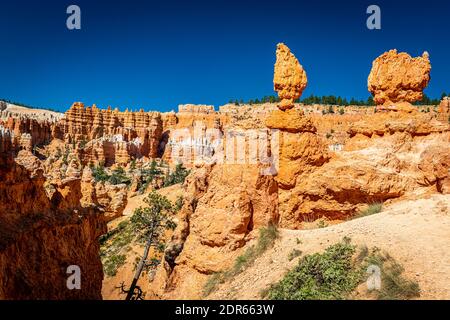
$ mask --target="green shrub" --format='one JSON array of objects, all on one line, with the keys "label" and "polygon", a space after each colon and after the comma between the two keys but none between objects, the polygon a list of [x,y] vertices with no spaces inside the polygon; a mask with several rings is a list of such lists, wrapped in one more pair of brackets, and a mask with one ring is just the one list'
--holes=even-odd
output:
[{"label": "green shrub", "polygon": [[372,215],[378,213],[382,211],[383,203],[379,202],[374,202],[376,203],[369,204],[367,208],[359,212],[356,216],[357,217],[362,217]]},{"label": "green shrub", "polygon": [[100,245],[100,256],[102,261],[104,272],[107,276],[113,276],[116,274],[116,270],[125,263],[126,255],[130,248],[130,244],[136,236],[131,227],[131,224],[127,221],[122,221],[118,226],[99,238]]},{"label": "green shrub", "polygon": [[115,185],[120,184],[124,184],[128,185],[131,184],[131,180],[130,178],[126,176],[125,170],[121,166],[117,167],[113,170],[111,175],[108,177],[107,181],[112,184]]},{"label": "green shrub", "polygon": [[164,181],[164,185],[165,187],[173,185],[178,183],[182,183],[184,182],[186,177],[189,175],[190,171],[183,167],[184,166],[180,163],[176,165],[174,172],[170,173],[168,172],[166,176]]},{"label": "green shrub", "polygon": [[356,247],[350,243],[350,239],[345,238],[340,242],[329,247],[322,253],[307,255],[301,258],[297,266],[286,274],[282,280],[266,289],[264,293],[269,299],[290,300],[305,300],[346,299],[351,298],[358,286],[369,278],[367,272],[369,266],[376,265],[381,269],[381,289],[366,292],[376,299],[411,299],[420,295],[420,288],[417,282],[408,280],[402,276],[404,268],[387,253],[382,253],[376,248],[369,250],[366,246],[362,246],[356,255]]},{"label": "green shrub", "polygon": [[354,268],[352,257],[355,252],[355,246],[350,244],[350,240],[347,238],[341,242],[327,248],[324,253],[318,253],[306,256],[301,259],[296,267],[285,275],[281,281],[270,288],[268,295],[269,299],[286,300],[332,299],[344,299],[356,288],[360,281],[362,274],[360,268]]},{"label": "green shrub", "polygon": [[177,212],[181,209],[184,203],[184,198],[182,196],[178,196],[173,206],[174,207],[174,211]]},{"label": "green shrub", "polygon": [[103,268],[106,275],[112,277],[110,276],[115,276],[117,272],[117,269],[121,266],[126,262],[126,257],[123,253],[119,255],[113,255],[103,263]]},{"label": "green shrub", "polygon": [[96,166],[91,167],[93,177],[96,182],[108,182],[114,185],[121,184],[127,184],[127,185],[131,184],[131,180],[128,176],[127,178],[125,171],[122,167],[118,166],[112,171],[111,175],[107,172],[102,164],[99,164]]},{"label": "green shrub", "polygon": [[293,260],[294,259],[302,254],[302,251],[297,249],[293,249],[289,254],[288,257],[289,261]]},{"label": "green shrub", "polygon": [[109,176],[104,167],[102,164],[98,164],[97,166],[91,167],[93,177],[96,182],[104,182],[108,180],[109,178]]},{"label": "green shrub", "polygon": [[376,298],[380,300],[399,300],[415,298],[420,296],[420,288],[418,283],[404,278],[402,274],[404,270],[403,266],[387,253],[381,253],[378,248],[374,248],[366,260],[366,266],[371,265],[377,265],[381,271],[381,286],[380,290],[374,290]]},{"label": "green shrub", "polygon": [[141,170],[141,180],[140,185],[138,189],[140,193],[144,193],[147,188],[153,181],[154,179],[162,174],[162,171],[157,167],[157,163],[156,160],[152,160],[151,164],[149,169],[145,169]]}]

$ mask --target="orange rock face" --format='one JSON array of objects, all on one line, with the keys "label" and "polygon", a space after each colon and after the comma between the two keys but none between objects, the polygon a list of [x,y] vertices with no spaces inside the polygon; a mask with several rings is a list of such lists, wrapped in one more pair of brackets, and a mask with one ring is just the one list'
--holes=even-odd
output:
[{"label": "orange rock face", "polygon": [[299,98],[307,85],[307,78],[306,73],[295,56],[291,52],[289,48],[284,43],[279,43],[277,46],[276,57],[276,61],[274,69],[274,76],[273,80],[274,86],[274,90],[278,92],[278,95],[281,100],[279,107],[282,110],[293,108],[295,100]]},{"label": "orange rock face", "polygon": [[273,129],[280,129],[280,130],[292,133],[307,132],[315,133],[317,130],[309,117],[305,117],[302,111],[298,109],[289,109],[285,111],[276,110],[271,113],[266,119],[266,127]]},{"label": "orange rock face", "polygon": [[31,150],[34,145],[39,145],[47,143],[52,139],[55,126],[55,122],[44,120],[39,120],[22,116],[17,118],[9,117],[5,120],[0,120],[0,125],[7,129],[12,133],[22,149]]},{"label": "orange rock face", "polygon": [[441,101],[439,107],[439,113],[444,113],[442,114],[449,113],[450,113],[450,97],[444,97]]},{"label": "orange rock face", "polygon": [[89,167],[85,166],[82,173],[81,177],[82,197],[79,201],[83,207],[87,207],[94,206],[102,210],[103,214],[103,219],[108,222],[118,217],[122,216],[123,211],[127,203],[127,186],[123,184],[115,185],[103,182],[95,183],[92,175],[92,171]]},{"label": "orange rock face", "polygon": [[[18,158],[14,160],[14,152],[0,152],[0,299],[101,299],[101,288],[103,275],[102,266],[99,256],[99,246],[98,237],[106,231],[106,225],[101,218],[101,213],[91,208],[82,208],[80,204],[81,188],[80,179],[71,179],[52,186],[50,198],[44,187],[45,179],[39,166],[39,160],[28,151],[22,150]],[[81,290],[68,290],[66,283],[68,275],[66,272],[69,265],[79,265],[82,276]],[[2,133],[0,148],[7,151],[7,145],[3,142],[9,138]]]},{"label": "orange rock face", "polygon": [[142,110],[138,112],[120,112],[117,110],[112,111],[110,108],[103,110],[99,109],[95,106],[85,108],[82,103],[74,103],[71,108],[67,111],[65,117],[58,124],[59,137],[70,143],[76,143],[81,142],[86,143],[92,140],[102,139],[94,143],[80,155],[85,161],[100,161],[95,158],[95,153],[103,155],[102,159],[108,163],[115,163],[117,159],[118,163],[128,162],[131,156],[136,157],[143,157],[156,158],[158,155],[158,149],[162,134],[162,120],[159,112],[143,112]]},{"label": "orange rock face", "polygon": [[[183,208],[185,218],[178,226],[173,238],[166,251],[166,264],[164,270],[160,268],[155,285],[159,284],[163,289],[157,294],[162,294],[168,298],[201,298],[202,289],[208,274],[219,271],[232,265],[234,259],[240,252],[245,243],[257,235],[255,231],[259,228],[278,221],[277,192],[277,185],[272,176],[260,176],[258,166],[250,165],[217,165],[212,167],[203,167],[196,169],[185,184],[187,202]],[[164,286],[170,287],[170,283],[177,283],[176,291],[164,290]]]},{"label": "orange rock face", "polygon": [[[430,73],[431,67],[428,53],[425,52],[421,57],[413,58],[405,52],[397,53],[397,49],[386,52],[373,61],[372,68],[368,78],[368,88],[374,97],[375,104],[383,105],[388,107],[396,103],[409,103],[423,99],[423,91],[430,81]],[[409,109],[407,104],[398,106],[399,109]]]},{"label": "orange rock face", "polygon": [[[173,162],[182,159],[185,167],[191,167],[194,161],[195,149],[197,144],[196,139],[206,139],[206,130],[211,129],[218,129],[221,133],[222,127],[228,122],[229,116],[215,112],[213,106],[197,105],[190,105],[179,105],[179,113],[170,112],[162,114],[163,124],[163,132],[159,150],[164,150],[162,157],[166,162]],[[173,151],[178,159],[173,159]],[[184,153],[192,155],[190,157],[184,155]]]}]

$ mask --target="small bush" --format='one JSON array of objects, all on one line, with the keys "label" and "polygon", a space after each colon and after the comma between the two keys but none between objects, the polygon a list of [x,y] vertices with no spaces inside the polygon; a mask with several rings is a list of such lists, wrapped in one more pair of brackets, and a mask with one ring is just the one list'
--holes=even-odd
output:
[{"label": "small bush", "polygon": [[117,272],[117,269],[124,264],[126,260],[126,256],[123,254],[119,254],[121,255],[113,255],[106,260],[103,264],[104,271],[107,276],[115,276]]},{"label": "small bush", "polygon": [[356,216],[357,217],[362,217],[372,215],[381,212],[383,204],[381,202],[377,202],[369,205],[366,209],[359,212]]},{"label": "small bush", "polygon": [[215,273],[210,276],[209,277],[204,287],[203,292],[203,293],[205,297],[212,293],[220,283],[223,283],[223,274],[219,272],[218,272],[216,273]]},{"label": "small bush", "polygon": [[178,196],[173,206],[175,212],[178,212],[182,207],[184,203],[184,198],[182,196]]},{"label": "small bush", "polygon": [[399,300],[415,298],[420,296],[420,288],[418,283],[407,279],[403,277],[404,268],[392,257],[386,253],[381,253],[376,247],[366,260],[366,265],[377,265],[381,271],[381,286],[380,290],[374,290],[376,298],[380,300]]},{"label": "small bush", "polygon": [[303,257],[295,268],[287,273],[281,281],[269,287],[264,293],[269,299],[289,300],[328,299],[344,299],[351,298],[357,287],[368,279],[367,271],[369,266],[376,265],[381,269],[381,289],[366,292],[373,298],[380,299],[411,299],[420,295],[420,288],[417,282],[408,280],[402,276],[404,268],[387,253],[382,253],[376,248],[369,250],[366,245],[361,247],[358,254],[356,254],[356,246],[350,244],[350,239],[344,238],[341,242],[329,247],[322,253],[317,253]]},{"label": "small bush", "polygon": [[111,175],[108,177],[107,181],[112,184],[115,185],[120,184],[124,184],[128,185],[131,184],[131,180],[130,178],[126,176],[125,171],[122,167],[118,167],[113,170]]},{"label": "small bush", "polygon": [[108,180],[109,178],[109,176],[105,169],[103,165],[100,164],[96,166],[91,168],[93,177],[96,182],[104,182]]},{"label": "small bush", "polygon": [[[153,159],[152,161],[149,169],[145,169],[141,170],[141,181],[140,181],[138,189],[139,193],[141,193],[145,192],[149,185],[151,185],[155,178],[161,176],[162,172],[158,167],[157,161]],[[162,161],[161,161],[159,166],[161,167],[162,165]]]},{"label": "small bush", "polygon": [[341,242],[327,248],[324,253],[318,253],[306,256],[302,258],[294,269],[287,273],[285,277],[278,283],[270,287],[268,295],[269,299],[285,300],[334,299],[344,299],[356,288],[361,279],[361,270],[353,268],[352,256],[355,252],[355,246],[350,244],[350,240],[347,238]]},{"label": "small bush", "polygon": [[120,166],[116,168],[112,171],[111,175],[107,172],[102,164],[93,167],[91,167],[93,177],[96,182],[109,182],[109,183],[114,185],[121,184],[127,184],[127,185],[131,184],[131,180],[130,178],[126,176],[125,170],[121,167]]},{"label": "small bush", "polygon": [[320,228],[324,228],[328,226],[328,224],[325,219],[320,219],[317,223],[317,227]]},{"label": "small bush", "polygon": [[184,182],[186,177],[189,175],[190,171],[183,167],[181,163],[176,165],[175,170],[174,172],[170,173],[167,174],[164,181],[164,185],[165,187],[173,185],[178,183],[182,183]]},{"label": "small bush", "polygon": [[102,261],[104,273],[108,276],[114,276],[118,268],[124,264],[126,259],[126,255],[129,250],[130,246],[129,246],[135,237],[135,234],[131,228],[131,224],[127,221],[122,221],[117,227],[109,231],[104,235],[100,237],[99,241],[101,246],[100,249],[100,256]]},{"label": "small bush", "polygon": [[288,257],[289,261],[293,260],[294,259],[302,254],[302,251],[297,249],[293,249],[289,254]]}]

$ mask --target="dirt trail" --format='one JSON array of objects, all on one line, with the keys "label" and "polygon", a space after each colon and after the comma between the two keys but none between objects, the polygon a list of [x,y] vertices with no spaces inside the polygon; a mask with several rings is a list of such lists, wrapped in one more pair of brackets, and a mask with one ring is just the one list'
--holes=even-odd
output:
[{"label": "dirt trail", "polygon": [[280,230],[280,236],[273,248],[257,259],[253,265],[229,282],[223,284],[207,299],[260,299],[260,292],[271,284],[280,280],[286,272],[296,265],[299,258],[289,261],[288,256],[293,249],[300,249],[304,255],[324,250],[328,246],[337,242],[346,236],[351,238],[353,243],[360,245],[366,245],[370,248],[375,246],[386,251],[405,267],[404,275],[410,279],[414,279],[419,283],[421,290],[421,299],[450,299],[450,195],[434,195],[426,199],[402,201],[385,208],[382,212],[374,215],[356,219],[343,223],[319,229],[307,230]]}]

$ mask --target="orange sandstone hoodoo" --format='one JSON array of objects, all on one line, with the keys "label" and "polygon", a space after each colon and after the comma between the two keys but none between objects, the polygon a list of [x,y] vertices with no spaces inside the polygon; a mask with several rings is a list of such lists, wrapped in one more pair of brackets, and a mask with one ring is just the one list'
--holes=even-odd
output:
[{"label": "orange sandstone hoodoo", "polygon": [[368,77],[368,89],[372,94],[379,110],[386,110],[411,112],[417,110],[410,103],[423,99],[423,89],[424,91],[430,80],[430,73],[431,67],[428,53],[424,52],[422,57],[413,58],[405,52],[397,53],[397,50],[391,50],[381,55],[373,61],[372,69]]},{"label": "orange sandstone hoodoo", "polygon": [[281,101],[278,107],[281,110],[290,109],[294,107],[294,100],[298,99],[307,85],[307,78],[306,73],[295,56],[285,44],[281,43],[277,44],[276,57],[276,62],[274,68],[274,90],[276,90]]}]

